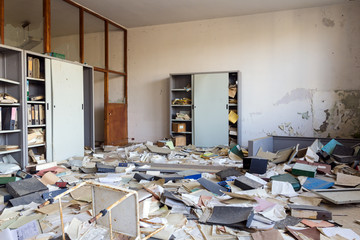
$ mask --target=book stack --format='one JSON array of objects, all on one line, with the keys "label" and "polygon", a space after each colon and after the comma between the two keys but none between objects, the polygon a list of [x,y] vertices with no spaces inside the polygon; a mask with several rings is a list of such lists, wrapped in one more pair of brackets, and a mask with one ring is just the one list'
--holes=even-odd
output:
[{"label": "book stack", "polygon": [[13,130],[18,129],[18,111],[17,107],[0,107],[0,130]]},{"label": "book stack", "polygon": [[28,59],[28,77],[37,78],[42,78],[41,73],[40,66],[40,62],[39,58],[37,58],[29,56]]},{"label": "book stack", "polygon": [[41,104],[28,104],[27,108],[28,112],[28,125],[41,125],[45,124],[45,106]]}]

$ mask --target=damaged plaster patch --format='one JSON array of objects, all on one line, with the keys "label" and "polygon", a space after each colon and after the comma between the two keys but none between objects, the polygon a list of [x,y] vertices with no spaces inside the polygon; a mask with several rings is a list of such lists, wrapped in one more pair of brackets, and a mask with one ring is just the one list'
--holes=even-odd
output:
[{"label": "damaged plaster patch", "polygon": [[283,123],[279,125],[278,124],[278,128],[284,133],[289,136],[300,136],[300,135],[297,131],[296,133],[294,129],[291,125],[291,122],[285,122],[287,123]]},{"label": "damaged plaster patch", "polygon": [[329,124],[328,122],[330,115],[330,114],[328,109],[324,110],[324,111],[326,115],[326,117],[322,124],[319,128],[320,129],[313,129],[317,132],[321,132],[323,133],[327,131],[327,128]]},{"label": "damaged plaster patch", "polygon": [[312,98],[312,90],[303,88],[298,88],[293,90],[289,93],[288,93],[275,103],[274,105],[277,106],[281,104],[287,104],[294,101],[302,101],[311,100]]},{"label": "damaged plaster patch", "polygon": [[310,118],[309,111],[307,111],[303,113],[299,112],[296,114],[301,115],[302,119],[308,120]]},{"label": "damaged plaster patch", "polygon": [[334,20],[328,19],[330,18],[325,18],[325,16],[322,20],[323,25],[327,27],[334,27],[335,25],[335,24]]},{"label": "damaged plaster patch", "polygon": [[315,99],[314,106],[315,115],[313,128],[314,132],[317,137],[325,137],[329,135],[339,137],[351,137],[356,136],[357,133],[360,133],[360,90],[334,90],[336,91],[318,92]]}]

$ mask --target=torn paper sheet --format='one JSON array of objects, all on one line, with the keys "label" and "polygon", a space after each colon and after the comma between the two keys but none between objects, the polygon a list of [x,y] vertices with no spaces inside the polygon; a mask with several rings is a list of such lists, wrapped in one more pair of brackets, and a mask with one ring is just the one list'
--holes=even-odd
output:
[{"label": "torn paper sheet", "polygon": [[294,197],[299,195],[294,191],[294,190],[293,186],[288,182],[272,181],[272,194],[275,195],[282,195],[288,197]]}]

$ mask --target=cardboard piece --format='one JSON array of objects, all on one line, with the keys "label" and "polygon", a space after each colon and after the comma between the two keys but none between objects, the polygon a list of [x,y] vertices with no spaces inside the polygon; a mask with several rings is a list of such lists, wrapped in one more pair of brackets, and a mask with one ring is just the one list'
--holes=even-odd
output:
[{"label": "cardboard piece", "polygon": [[176,133],[185,132],[186,132],[186,125],[185,123],[181,123],[173,122],[172,125],[172,131]]},{"label": "cardboard piece", "polygon": [[31,193],[38,192],[43,192],[48,191],[48,188],[41,182],[36,178],[28,178],[30,179],[26,179],[15,182],[11,182],[7,184],[6,183],[6,188],[10,194],[14,197],[18,197],[26,195]]},{"label": "cardboard piece", "polygon": [[144,145],[152,152],[154,153],[161,154],[170,154],[171,152],[171,150],[167,148],[162,148],[152,145],[148,144]]},{"label": "cardboard piece", "polygon": [[178,135],[179,136],[174,136],[173,139],[173,144],[178,147],[185,146],[186,146],[186,136]]},{"label": "cardboard piece", "polygon": [[341,173],[337,173],[337,176],[335,184],[338,185],[351,187],[355,187],[360,184],[360,177]]},{"label": "cardboard piece", "polygon": [[254,233],[251,233],[252,238],[255,240],[283,240],[283,238],[280,232],[276,229],[272,229],[270,230],[262,231],[258,231]]},{"label": "cardboard piece", "polygon": [[[299,229],[301,230],[290,228],[292,227],[287,227],[288,231],[298,240],[306,240],[310,239],[315,240],[320,240],[320,231],[315,227],[307,229]],[[302,237],[303,236],[305,237]]]},{"label": "cardboard piece", "polygon": [[305,205],[298,205],[290,204],[288,205],[291,210],[291,216],[297,217],[300,218],[317,219],[318,220],[331,220],[332,218],[332,212],[329,211],[324,208],[315,206]]},{"label": "cardboard piece", "polygon": [[44,184],[47,185],[52,185],[59,181],[61,179],[55,175],[55,174],[51,172],[46,172],[48,173],[44,174],[40,181]]},{"label": "cardboard piece", "polygon": [[328,227],[332,227],[335,225],[333,224],[323,220],[314,220],[304,219],[300,222],[312,228],[313,227],[321,228]]},{"label": "cardboard piece", "polygon": [[354,189],[327,189],[311,190],[312,192],[329,201],[336,204],[337,204],[360,203],[360,191],[359,187]]}]

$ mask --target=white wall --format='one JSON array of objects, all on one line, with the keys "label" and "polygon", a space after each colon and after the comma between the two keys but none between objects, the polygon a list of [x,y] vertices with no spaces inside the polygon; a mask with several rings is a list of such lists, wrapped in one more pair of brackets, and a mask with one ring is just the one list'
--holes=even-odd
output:
[{"label": "white wall", "polygon": [[169,136],[168,83],[169,73],[238,70],[242,71],[242,145],[247,145],[248,140],[268,134],[300,136],[340,136],[347,137],[356,132],[360,132],[360,22],[360,4],[355,2],[347,4],[236,17],[128,29],[128,63],[129,81],[128,85],[129,103],[129,138],[135,138],[135,142],[158,139]]}]

